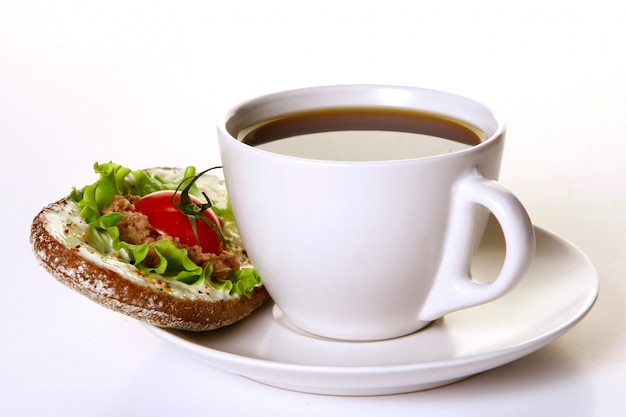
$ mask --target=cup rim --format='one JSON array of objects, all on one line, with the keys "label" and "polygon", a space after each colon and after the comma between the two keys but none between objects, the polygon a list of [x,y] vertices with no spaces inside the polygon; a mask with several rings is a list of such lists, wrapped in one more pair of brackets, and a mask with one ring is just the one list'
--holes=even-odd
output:
[{"label": "cup rim", "polygon": [[[281,159],[296,160],[302,163],[333,165],[394,165],[419,161],[429,161],[461,157],[466,154],[478,152],[504,139],[506,131],[506,125],[500,115],[494,111],[492,107],[484,103],[465,96],[441,90],[413,86],[386,84],[334,84],[288,89],[257,96],[233,105],[224,113],[217,123],[218,139],[226,141],[239,148],[248,152],[259,152],[267,156]],[[366,107],[399,108],[411,110],[420,110],[419,108],[398,104],[409,99],[409,95],[423,94],[436,98],[447,100],[454,99],[457,103],[462,103],[480,111],[491,119],[491,131],[481,143],[455,152],[414,158],[383,160],[361,161],[318,159],[287,155],[257,148],[244,143],[231,133],[237,115],[271,111],[271,106],[277,103],[285,103],[299,98],[301,100],[318,96],[334,94],[372,94],[375,91],[382,100],[379,104],[365,104],[352,100],[339,99],[334,105],[306,105],[284,112],[277,112],[271,116],[259,117],[240,126],[236,126],[235,130],[239,131],[269,118],[304,111],[320,109],[362,106]],[[427,112],[462,120],[483,130],[487,130],[465,116],[451,115],[443,109],[447,106],[443,103],[437,103],[436,110],[422,109]]]}]

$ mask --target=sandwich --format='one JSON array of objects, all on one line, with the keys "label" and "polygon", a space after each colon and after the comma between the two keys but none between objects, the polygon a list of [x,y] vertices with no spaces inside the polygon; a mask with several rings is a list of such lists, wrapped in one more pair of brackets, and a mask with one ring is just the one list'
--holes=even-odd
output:
[{"label": "sandwich", "polygon": [[246,317],[270,298],[260,278],[247,256],[233,216],[224,181],[208,172],[215,168],[198,173],[193,165],[186,168],[157,168],[133,170],[112,162],[94,164],[94,171],[100,176],[95,182],[79,189],[74,187],[69,195],[43,208],[33,219],[30,234],[30,240],[36,259],[58,281],[103,306],[156,326],[191,331],[208,331],[232,324]]}]

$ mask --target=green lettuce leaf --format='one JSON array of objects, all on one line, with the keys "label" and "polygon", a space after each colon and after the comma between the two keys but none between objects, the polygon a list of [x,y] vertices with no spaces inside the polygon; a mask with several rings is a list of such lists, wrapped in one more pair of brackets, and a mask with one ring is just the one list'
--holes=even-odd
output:
[{"label": "green lettuce leaf", "polygon": [[211,280],[210,282],[212,286],[218,289],[224,289],[232,293],[248,296],[250,295],[254,287],[262,282],[260,277],[255,268],[244,268],[237,271],[226,281],[215,281]]},{"label": "green lettuce leaf", "polygon": [[[169,240],[163,240],[152,243],[150,246],[155,252],[160,260],[159,264],[155,267],[149,267],[140,262],[135,263],[138,268],[146,274],[150,274],[154,273],[166,278],[174,279],[190,285],[200,284],[204,282],[207,272],[209,276],[213,269],[209,263],[205,269],[193,263],[189,258],[187,250],[178,248]],[[131,245],[121,242],[123,248],[133,253],[133,259],[143,261],[148,251],[148,245]]]},{"label": "green lettuce leaf", "polygon": [[[149,194],[156,191],[167,190],[175,190],[180,184],[180,189],[183,189],[192,179],[196,174],[196,169],[192,166],[188,166],[185,170],[182,183],[179,181],[169,181],[157,175],[155,175],[143,170],[136,170],[131,172],[131,176],[128,180],[128,185],[130,194],[142,196]],[[190,192],[195,195],[199,194],[195,183]]]},{"label": "green lettuce leaf", "polygon": [[216,206],[212,206],[211,208],[214,213],[218,216],[223,218],[226,222],[233,222],[235,221],[230,200],[230,198],[227,198],[227,206],[223,208],[221,208]]},{"label": "green lettuce leaf", "polygon": [[101,253],[106,254],[114,253],[120,249],[119,230],[117,227],[117,223],[121,220],[123,214],[117,213],[111,213],[103,216],[88,224],[88,243]]},{"label": "green lettuce leaf", "polygon": [[98,219],[103,208],[110,205],[115,195],[124,195],[128,193],[129,189],[125,181],[126,176],[132,171],[115,163],[110,162],[101,165],[97,163],[94,164],[94,171],[100,175],[99,180],[92,184],[87,186],[80,190],[73,188],[70,198],[77,203],[81,209],[80,214],[88,223],[92,223]]}]

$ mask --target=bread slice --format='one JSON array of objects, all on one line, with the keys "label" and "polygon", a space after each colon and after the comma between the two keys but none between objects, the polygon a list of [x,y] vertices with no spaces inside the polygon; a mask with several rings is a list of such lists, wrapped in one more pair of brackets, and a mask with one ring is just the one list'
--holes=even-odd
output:
[{"label": "bread slice", "polygon": [[[42,209],[34,219],[31,228],[30,240],[35,256],[41,265],[60,282],[103,306],[156,326],[193,331],[206,331],[229,325],[246,317],[270,298],[262,284],[256,285],[249,296],[232,295],[223,290],[217,290],[211,287],[191,285],[152,275],[146,275],[132,265],[114,256],[102,254],[86,242],[87,223],[78,215],[80,210],[76,203],[66,197]],[[208,186],[210,199],[225,200],[226,193],[223,181],[211,176],[198,180],[198,187]],[[236,228],[223,231],[231,241],[243,267],[251,267],[239,240]],[[159,174],[171,176],[182,175],[182,169],[159,169]]]}]

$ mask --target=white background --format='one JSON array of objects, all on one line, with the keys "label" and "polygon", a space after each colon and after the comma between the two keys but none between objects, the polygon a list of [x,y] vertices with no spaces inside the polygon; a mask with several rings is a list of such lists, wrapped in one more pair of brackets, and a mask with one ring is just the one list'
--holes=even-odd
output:
[{"label": "white background", "polygon": [[[537,0],[515,1],[300,1],[5,1],[0,2],[0,136],[3,250],[1,256],[0,317],[0,414],[7,416],[335,415],[618,416],[626,410],[626,256],[626,144],[626,63],[624,51],[626,10],[616,1]],[[146,331],[138,322],[105,309],[57,283],[36,264],[28,243],[30,221],[42,206],[68,194],[71,187],[93,182],[92,163],[112,160],[136,168],[159,165],[208,167],[219,163],[213,125],[229,105],[263,93],[295,87],[338,83],[391,83],[442,89],[477,98],[499,109],[508,123],[508,139],[501,179],[525,203],[535,223],[569,239],[593,260],[601,279],[600,299],[586,319],[561,339],[526,358],[459,383],[431,391],[384,397],[346,398],[300,394],[267,387],[195,362]]]}]

